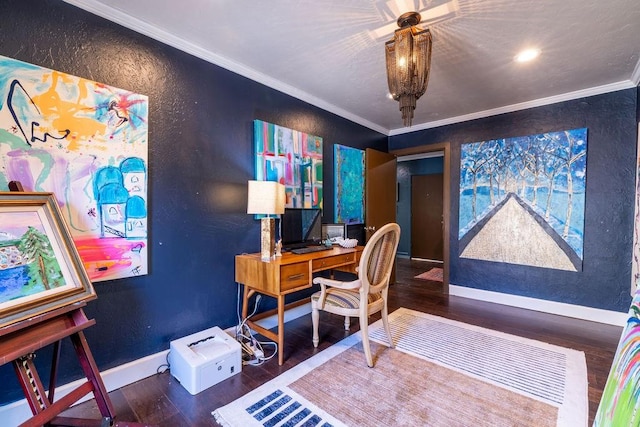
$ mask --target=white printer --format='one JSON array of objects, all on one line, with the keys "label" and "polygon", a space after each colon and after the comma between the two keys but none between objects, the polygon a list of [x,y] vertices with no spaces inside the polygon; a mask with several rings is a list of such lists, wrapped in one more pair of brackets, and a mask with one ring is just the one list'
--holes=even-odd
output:
[{"label": "white printer", "polygon": [[190,394],[194,395],[240,372],[242,367],[241,352],[241,345],[234,339],[218,327],[208,329],[170,342],[169,364],[171,373]]}]

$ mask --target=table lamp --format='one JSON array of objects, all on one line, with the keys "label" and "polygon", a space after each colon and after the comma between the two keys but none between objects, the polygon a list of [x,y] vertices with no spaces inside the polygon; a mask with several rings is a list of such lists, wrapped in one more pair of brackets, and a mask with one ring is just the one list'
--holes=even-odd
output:
[{"label": "table lamp", "polygon": [[261,257],[262,261],[269,261],[274,258],[275,242],[275,220],[269,215],[278,215],[284,213],[285,201],[285,188],[282,184],[272,181],[256,181],[252,180],[248,182],[248,192],[247,213],[252,214],[267,215],[261,218]]}]

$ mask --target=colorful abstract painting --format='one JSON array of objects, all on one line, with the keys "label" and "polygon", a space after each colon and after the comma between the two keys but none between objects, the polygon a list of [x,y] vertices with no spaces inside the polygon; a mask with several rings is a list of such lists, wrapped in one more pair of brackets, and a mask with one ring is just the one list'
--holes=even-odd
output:
[{"label": "colorful abstract painting", "polygon": [[323,155],[322,138],[255,119],[254,124],[256,175],[257,180],[277,181],[285,186],[286,198],[286,208],[322,208],[323,202]]},{"label": "colorful abstract painting", "polygon": [[338,223],[353,224],[360,224],[364,223],[365,200],[364,188],[365,180],[365,151],[337,144],[334,147],[334,181],[335,185],[334,222]]},{"label": "colorful abstract painting", "polygon": [[460,257],[572,271],[582,271],[587,146],[587,128],[577,129],[543,134],[463,144],[461,148],[459,223]]},{"label": "colorful abstract painting", "polygon": [[9,181],[20,181],[26,191],[54,192],[88,274],[93,282],[147,274],[147,161],[148,97],[131,92],[45,68],[0,56],[0,187],[7,189]]},{"label": "colorful abstract painting", "polygon": [[629,310],[629,316],[626,326],[623,330],[606,384],[601,398],[593,425],[595,427],[628,426],[640,426],[640,291],[636,292]]},{"label": "colorful abstract painting", "polygon": [[640,125],[639,128],[639,133],[637,143],[636,174],[636,183],[635,202],[634,225],[632,256],[631,295],[635,293],[637,289],[640,289]]}]

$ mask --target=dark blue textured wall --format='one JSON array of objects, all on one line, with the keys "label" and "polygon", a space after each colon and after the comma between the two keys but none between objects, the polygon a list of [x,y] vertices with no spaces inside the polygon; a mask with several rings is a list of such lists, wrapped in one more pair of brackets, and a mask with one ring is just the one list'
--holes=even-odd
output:
[{"label": "dark blue textured wall", "polygon": [[[630,282],[637,125],[637,92],[635,88],[576,100],[391,137],[389,144],[390,150],[450,141],[452,149],[451,187],[450,268],[450,282],[456,285],[602,309],[626,312],[630,303]],[[579,273],[459,258],[458,235],[458,222],[460,166],[460,147],[462,143],[588,127],[587,178],[583,271]]]},{"label": "dark blue textured wall", "polygon": [[398,248],[398,254],[401,256],[410,256],[411,246],[411,177],[414,175],[443,174],[443,157],[434,157],[432,158],[420,159],[408,161],[398,162],[397,169],[398,192],[397,215],[396,219],[402,230],[401,237]]},{"label": "dark blue textured wall", "polygon": [[[387,151],[387,137],[143,36],[57,0],[3,0],[0,4],[0,54],[24,61],[148,95],[150,107],[149,122],[149,229],[150,275],[94,284],[99,298],[89,304],[85,312],[98,322],[86,334],[99,368],[103,370],[167,349],[170,340],[216,325],[225,328],[236,323],[237,286],[234,280],[234,254],[259,251],[259,223],[246,213],[246,181],[254,177],[252,120],[259,119],[322,137],[324,142],[325,215],[333,218],[333,144],[338,143],[355,147]],[[10,364],[0,367],[0,404],[23,397]],[[80,373],[69,344],[65,340],[59,383],[66,383]],[[36,359],[42,374],[48,370],[49,353],[45,351]]]}]

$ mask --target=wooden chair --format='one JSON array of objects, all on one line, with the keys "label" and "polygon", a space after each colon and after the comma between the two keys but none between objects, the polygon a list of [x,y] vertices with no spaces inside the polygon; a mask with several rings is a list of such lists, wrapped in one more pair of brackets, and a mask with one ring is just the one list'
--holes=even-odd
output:
[{"label": "wooden chair", "polygon": [[387,297],[390,278],[400,237],[400,227],[395,223],[390,223],[377,230],[367,243],[363,251],[358,268],[358,278],[350,283],[321,277],[314,278],[313,283],[320,284],[321,290],[311,296],[314,348],[319,344],[318,326],[319,322],[319,309],[335,314],[345,316],[345,329],[349,329],[349,323],[350,317],[359,317],[363,345],[368,366],[373,368],[373,363],[368,334],[369,315],[381,312],[382,320],[388,339],[390,347],[394,346],[391,335],[388,320]]}]

